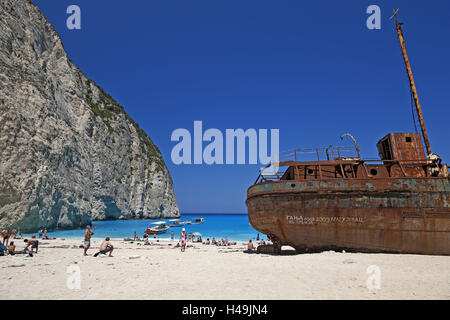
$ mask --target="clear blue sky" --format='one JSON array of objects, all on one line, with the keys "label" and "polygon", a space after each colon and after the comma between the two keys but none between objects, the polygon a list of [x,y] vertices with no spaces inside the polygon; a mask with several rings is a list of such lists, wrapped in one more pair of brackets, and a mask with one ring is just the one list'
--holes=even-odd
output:
[{"label": "clear blue sky", "polygon": [[[388,20],[394,7],[400,7],[400,19],[406,23],[404,27],[407,46],[433,150],[450,163],[449,131],[450,99],[450,1],[352,1],[174,0],[130,1],[84,0],[33,0],[41,9],[61,36],[69,56],[82,70],[115,98],[149,135],[161,150],[174,180],[176,194],[182,213],[245,213],[246,190],[256,179],[259,165],[223,166],[177,166],[171,163],[170,156],[174,143],[170,141],[172,130],[179,128],[192,129],[194,120],[202,120],[205,128],[231,129],[238,128],[280,128],[280,149],[340,144],[339,135],[349,132],[356,136],[364,158],[377,158],[376,142],[388,132],[414,132],[410,106],[409,87],[393,22]],[[69,31],[66,27],[66,7],[72,4],[80,5],[82,12],[82,31]],[[373,4],[380,5],[383,29],[370,31],[366,27],[366,8]]]}]

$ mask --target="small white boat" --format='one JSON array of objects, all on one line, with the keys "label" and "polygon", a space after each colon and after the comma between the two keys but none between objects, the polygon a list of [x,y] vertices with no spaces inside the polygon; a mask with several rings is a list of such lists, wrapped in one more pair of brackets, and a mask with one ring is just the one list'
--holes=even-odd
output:
[{"label": "small white boat", "polygon": [[172,219],[168,221],[172,222],[169,224],[169,227],[180,227],[184,226],[184,222],[181,222],[180,219]]},{"label": "small white boat", "polygon": [[[152,223],[153,227],[148,227],[146,231],[146,233],[153,233],[159,234],[164,233],[170,228],[165,221],[158,221],[160,222],[156,222]],[[150,232],[147,232],[148,231]]]},{"label": "small white boat", "polygon": [[205,219],[203,218],[195,218],[193,222],[191,223],[193,224],[197,224],[204,223],[205,221]]}]

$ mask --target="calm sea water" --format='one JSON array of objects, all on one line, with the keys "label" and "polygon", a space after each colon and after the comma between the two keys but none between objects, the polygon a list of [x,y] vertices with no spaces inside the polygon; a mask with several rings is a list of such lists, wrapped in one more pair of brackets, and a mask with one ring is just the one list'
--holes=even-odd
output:
[{"label": "calm sea water", "polygon": [[[229,240],[242,241],[247,241],[250,239],[255,239],[258,232],[250,226],[247,214],[223,215],[215,214],[203,215],[183,214],[180,221],[192,221],[196,218],[204,218],[206,222],[199,224],[193,224],[185,226],[187,233],[199,232],[204,240],[214,237],[219,239],[227,237]],[[93,222],[93,226],[97,227],[93,238],[104,238],[108,236],[113,239],[122,239],[127,237],[132,238],[135,231],[140,238],[145,230],[152,222],[159,221],[170,221],[162,219],[160,220],[139,220],[113,221]],[[47,236],[58,238],[82,238],[84,234],[84,228],[82,229],[68,230],[64,230],[49,232]],[[182,227],[172,227],[166,233],[156,236],[160,239],[170,239],[170,233],[174,230],[175,238],[179,237]]]}]

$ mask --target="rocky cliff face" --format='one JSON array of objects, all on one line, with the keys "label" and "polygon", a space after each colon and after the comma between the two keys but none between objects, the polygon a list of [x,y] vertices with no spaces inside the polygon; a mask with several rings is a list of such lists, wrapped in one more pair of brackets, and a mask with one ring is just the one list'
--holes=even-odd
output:
[{"label": "rocky cliff face", "polygon": [[120,105],[97,85],[86,77],[67,57],[59,36],[37,7],[27,0],[0,0],[0,226],[11,226],[19,228],[22,232],[33,231],[40,227],[55,228],[67,228],[83,226],[92,220],[179,217],[179,211],[173,190],[172,180],[158,149],[142,129],[131,119]]}]

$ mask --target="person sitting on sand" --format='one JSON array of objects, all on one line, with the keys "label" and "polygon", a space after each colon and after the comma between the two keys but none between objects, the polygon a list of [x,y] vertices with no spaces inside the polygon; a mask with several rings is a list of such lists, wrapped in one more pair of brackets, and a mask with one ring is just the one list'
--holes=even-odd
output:
[{"label": "person sitting on sand", "polygon": [[108,236],[102,243],[100,247],[100,251],[93,255],[96,257],[100,254],[107,255],[105,254],[109,252],[109,257],[112,257],[112,253],[114,248],[110,241],[110,239]]},{"label": "person sitting on sand", "polygon": [[261,239],[260,245],[265,245],[265,243],[264,239]]},{"label": "person sitting on sand", "polygon": [[213,236],[211,244],[213,245],[217,245],[217,242],[215,238]]},{"label": "person sitting on sand", "polygon": [[144,233],[143,238],[144,239],[148,239],[148,233]]},{"label": "person sitting on sand", "polygon": [[252,251],[256,249],[255,248],[252,242],[252,240],[249,240],[248,247],[248,251]]},{"label": "person sitting on sand", "polygon": [[148,239],[147,237],[144,242],[144,245],[151,245],[151,244]]},{"label": "person sitting on sand", "polygon": [[27,243],[27,244],[24,250],[25,252],[31,245],[31,253],[33,253],[33,249],[36,249],[36,253],[38,253],[38,249],[39,241],[36,239],[30,239],[32,240],[25,239],[24,242]]},{"label": "person sitting on sand", "polygon": [[210,245],[210,240],[208,237],[205,243],[206,245]]},{"label": "person sitting on sand", "polygon": [[90,228],[92,226],[88,225],[87,224],[86,229],[84,235],[84,240],[83,244],[84,252],[84,256],[87,256],[87,251],[90,247],[90,242],[91,238],[94,233],[96,229],[96,227],[93,228],[95,229],[91,231]]},{"label": "person sitting on sand", "polygon": [[0,241],[0,256],[4,256],[5,254],[8,250],[6,246],[4,246]]},{"label": "person sitting on sand", "polygon": [[16,246],[14,245],[14,241],[13,241],[9,244],[8,249],[8,254],[11,255],[15,255],[15,252]]}]

